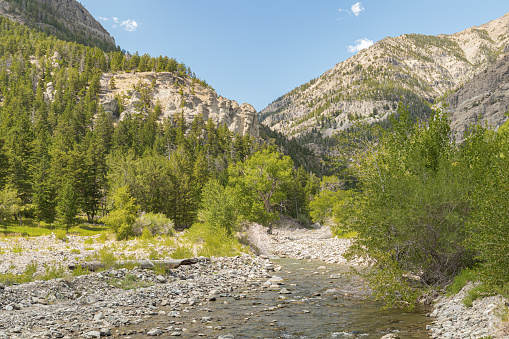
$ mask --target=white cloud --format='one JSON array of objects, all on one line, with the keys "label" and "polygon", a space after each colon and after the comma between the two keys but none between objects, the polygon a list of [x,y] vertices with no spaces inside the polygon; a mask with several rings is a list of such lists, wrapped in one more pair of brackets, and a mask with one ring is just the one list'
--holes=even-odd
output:
[{"label": "white cloud", "polygon": [[123,21],[120,25],[122,28],[123,26],[125,30],[129,32],[133,32],[136,31],[139,25],[136,21],[130,19]]},{"label": "white cloud", "polygon": [[108,21],[109,19],[109,18],[98,16],[99,19],[104,21]]},{"label": "white cloud", "polygon": [[348,46],[348,51],[355,54],[361,50],[364,49],[369,48],[372,44],[373,46],[373,41],[369,39],[366,38],[362,38],[355,41],[355,45],[352,45]]},{"label": "white cloud", "polygon": [[363,6],[361,2],[357,2],[351,6],[351,11],[354,15],[358,17],[361,12],[364,11],[365,8]]},{"label": "white cloud", "polygon": [[113,21],[116,23],[119,23],[119,19],[117,17],[113,17]]}]

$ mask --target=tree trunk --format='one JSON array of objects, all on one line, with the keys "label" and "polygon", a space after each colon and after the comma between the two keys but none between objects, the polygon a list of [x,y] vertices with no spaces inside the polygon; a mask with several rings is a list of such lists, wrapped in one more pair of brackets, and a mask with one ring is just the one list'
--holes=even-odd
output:
[{"label": "tree trunk", "polygon": [[[192,265],[197,263],[201,261],[207,261],[211,259],[205,258],[191,258],[189,259],[180,259],[158,260],[149,260],[127,261],[119,261],[115,263],[115,266],[133,265],[141,268],[142,269],[152,269],[157,266],[162,266],[166,268],[166,270],[177,268],[182,265]],[[90,271],[94,271],[106,268],[104,262],[94,261],[77,264],[72,264],[67,267],[71,270],[73,270],[80,266],[84,269],[88,269]]]}]

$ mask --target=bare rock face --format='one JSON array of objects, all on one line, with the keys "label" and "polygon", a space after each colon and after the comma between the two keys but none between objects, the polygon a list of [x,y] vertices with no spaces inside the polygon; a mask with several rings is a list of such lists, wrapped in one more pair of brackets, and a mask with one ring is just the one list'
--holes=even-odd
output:
[{"label": "bare rock face", "polygon": [[509,53],[506,53],[502,59],[479,74],[470,81],[463,87],[446,99],[449,106],[448,110],[451,114],[451,126],[457,142],[461,142],[465,133],[470,125],[481,120],[496,129],[506,122],[508,117],[504,114],[509,111]]},{"label": "bare rock face", "polygon": [[[66,39],[78,40],[79,44],[87,42],[81,39],[86,39],[100,44],[102,48],[115,49],[115,40],[91,14],[78,2],[74,0],[30,0],[36,3],[39,11],[37,14],[27,12],[15,3],[4,0],[0,0],[0,15],[17,22],[41,29],[47,29],[59,37]],[[51,18],[51,20],[46,20],[43,18]]]},{"label": "bare rock face", "polygon": [[[188,125],[199,115],[202,115],[205,121],[211,119],[217,125],[226,124],[231,131],[241,135],[250,135],[259,138],[259,125],[257,112],[252,105],[245,103],[240,105],[235,101],[218,96],[212,89],[204,87],[191,79],[178,76],[170,72],[144,72],[140,73],[105,73],[101,79],[101,103],[106,111],[121,119],[130,114],[143,114],[139,107],[143,100],[149,100],[152,106],[159,104],[162,110],[160,121],[169,118],[177,119],[181,114]],[[123,111],[118,111],[121,106]],[[119,106],[119,100],[123,102]]]}]

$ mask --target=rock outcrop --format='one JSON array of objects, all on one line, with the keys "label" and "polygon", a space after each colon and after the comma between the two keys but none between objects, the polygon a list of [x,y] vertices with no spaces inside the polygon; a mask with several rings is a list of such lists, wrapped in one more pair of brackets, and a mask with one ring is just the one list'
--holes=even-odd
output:
[{"label": "rock outcrop", "polygon": [[263,124],[290,137],[296,137],[318,131],[324,136],[349,127],[351,121],[367,119],[374,121],[381,119],[394,110],[395,104],[401,100],[424,114],[430,110],[421,101],[435,102],[439,97],[445,97],[498,61],[509,48],[509,13],[480,27],[475,26],[461,32],[450,35],[428,36],[416,34],[406,34],[396,38],[388,37],[361,51],[356,55],[340,63],[320,76],[282,96],[260,112],[260,119]]},{"label": "rock outcrop", "polygon": [[48,31],[62,39],[90,45],[98,46],[104,49],[109,50],[116,49],[115,40],[101,24],[78,2],[74,0],[32,0],[33,5],[26,8],[17,5],[15,1],[0,0],[0,15],[8,18],[12,20],[44,31]]},{"label": "rock outcrop", "polygon": [[[255,137],[259,137],[259,125],[257,112],[252,105],[245,103],[240,105],[235,101],[218,96],[215,91],[210,88],[203,87],[200,83],[188,78],[181,77],[169,72],[144,72],[140,73],[108,73],[103,75],[101,81],[101,103],[106,111],[122,119],[128,114],[140,114],[140,103],[144,100],[148,100],[152,106],[159,104],[162,110],[160,120],[162,121],[166,118],[177,118],[182,114],[187,124],[191,124],[195,117],[201,114],[205,120],[211,119],[217,125],[226,124],[231,131],[241,135],[251,135]],[[122,110],[119,109],[119,100],[122,101]]]},{"label": "rock outcrop", "polygon": [[456,138],[457,142],[461,142],[465,133],[470,125],[481,120],[496,129],[507,121],[508,117],[505,115],[509,109],[509,52],[502,59],[479,74],[461,88],[446,99],[449,106],[448,110],[451,114],[451,127]]}]

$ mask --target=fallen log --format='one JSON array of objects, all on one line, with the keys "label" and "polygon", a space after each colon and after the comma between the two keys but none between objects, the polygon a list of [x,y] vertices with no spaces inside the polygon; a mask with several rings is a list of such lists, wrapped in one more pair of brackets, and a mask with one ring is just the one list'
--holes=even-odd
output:
[{"label": "fallen log", "polygon": [[[197,263],[201,261],[206,261],[207,258],[191,258],[187,259],[180,259],[158,260],[149,260],[127,261],[118,261],[112,266],[116,267],[129,266],[134,266],[138,267],[142,269],[152,269],[156,267],[163,267],[167,270],[177,268],[182,265],[192,265]],[[77,264],[71,264],[67,267],[71,270],[76,270],[80,265],[82,269],[86,269],[90,271],[94,271],[99,270],[107,268],[106,267],[105,263],[98,261],[92,261],[90,262],[85,262]]]}]

